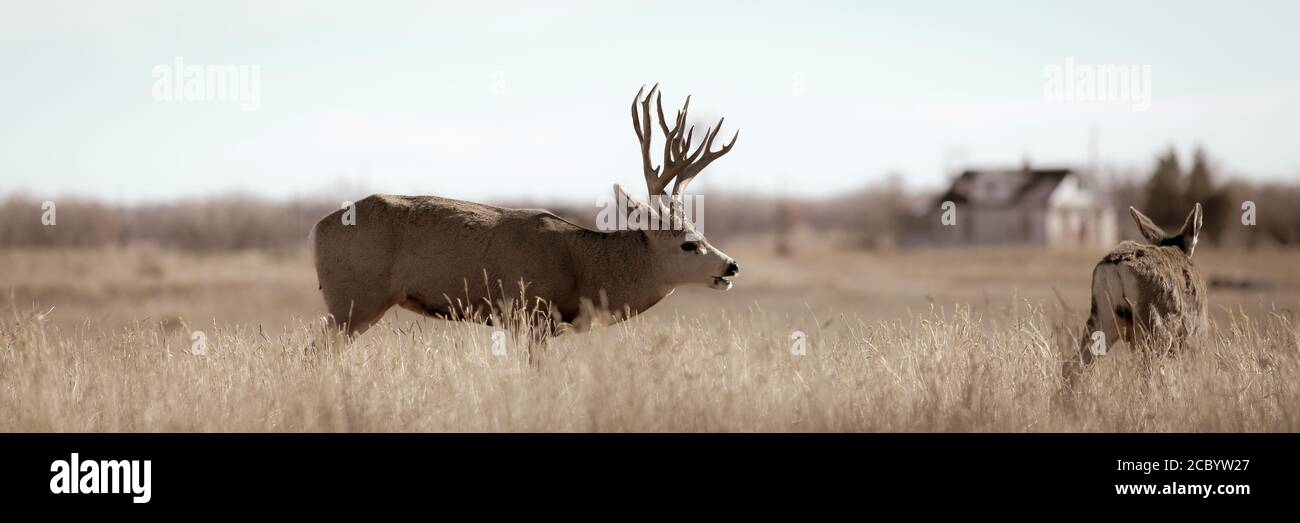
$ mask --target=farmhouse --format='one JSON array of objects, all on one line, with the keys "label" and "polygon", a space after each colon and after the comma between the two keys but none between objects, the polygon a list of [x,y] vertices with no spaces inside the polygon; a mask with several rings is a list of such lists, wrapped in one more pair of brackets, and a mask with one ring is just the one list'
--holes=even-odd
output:
[{"label": "farmhouse", "polygon": [[939,245],[943,246],[1018,245],[1052,247],[1110,247],[1117,239],[1117,224],[1114,210],[1102,195],[1087,187],[1079,173],[1069,169],[1034,169],[1027,167],[1017,169],[995,170],[967,170],[955,179],[947,191],[900,221],[899,244],[905,246]]}]

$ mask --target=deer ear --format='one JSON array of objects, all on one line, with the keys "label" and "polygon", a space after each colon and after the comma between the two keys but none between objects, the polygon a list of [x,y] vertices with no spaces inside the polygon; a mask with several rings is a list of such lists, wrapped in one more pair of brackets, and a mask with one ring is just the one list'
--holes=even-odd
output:
[{"label": "deer ear", "polygon": [[631,230],[651,230],[653,224],[658,222],[658,215],[653,208],[637,200],[624,192],[619,184],[614,184],[615,203],[618,207],[620,213],[625,213],[627,228]]},{"label": "deer ear", "polygon": [[1191,258],[1198,241],[1199,231],[1201,230],[1203,222],[1203,212],[1200,203],[1195,203],[1193,210],[1189,214],[1178,236],[1181,240],[1182,250]]},{"label": "deer ear", "polygon": [[1137,225],[1139,231],[1146,240],[1152,244],[1159,245],[1167,239],[1167,235],[1160,227],[1156,225],[1146,216],[1133,207],[1130,207],[1130,212]]}]

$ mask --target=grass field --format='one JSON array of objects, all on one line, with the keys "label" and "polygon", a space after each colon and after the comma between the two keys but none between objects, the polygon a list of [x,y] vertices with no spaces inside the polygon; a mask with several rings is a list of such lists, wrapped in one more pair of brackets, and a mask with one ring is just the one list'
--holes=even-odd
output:
[{"label": "grass field", "polygon": [[[1074,349],[1085,318],[1090,269],[1102,253],[1011,250],[848,251],[808,240],[789,258],[774,257],[765,243],[723,245],[744,267],[735,290],[680,289],[646,314],[627,322],[555,339],[531,367],[522,340],[508,340],[504,357],[492,354],[493,329],[390,312],[385,321],[349,345],[328,334],[319,319],[324,312],[309,258],[304,252],[197,255],[148,249],[0,251],[0,287],[6,294],[0,322],[0,430],[15,431],[1294,431],[1300,429],[1300,327],[1294,313],[1300,301],[1300,251],[1223,252],[1204,246],[1195,257],[1207,278],[1255,279],[1247,288],[1212,287],[1212,335],[1194,352],[1154,360],[1120,347],[1094,366],[1075,392],[1062,391],[1061,358]],[[806,354],[791,354],[793,332],[806,334]],[[206,353],[192,354],[194,330],[206,335]]]}]

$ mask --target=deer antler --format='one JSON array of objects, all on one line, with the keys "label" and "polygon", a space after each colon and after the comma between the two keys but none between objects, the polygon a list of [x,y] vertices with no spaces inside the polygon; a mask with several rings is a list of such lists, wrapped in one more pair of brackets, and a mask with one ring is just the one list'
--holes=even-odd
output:
[{"label": "deer antler", "polygon": [[[668,183],[673,182],[671,197],[679,197],[694,178],[713,161],[729,152],[738,137],[738,129],[733,136],[732,140],[717,151],[712,151],[712,145],[721,128],[724,118],[720,118],[716,125],[706,128],[703,142],[694,152],[690,152],[694,126],[687,127],[686,121],[690,100],[688,95],[682,108],[677,112],[673,127],[669,127],[662,108],[662,94],[658,92],[658,84],[654,84],[643,100],[644,86],[638,91],[631,107],[634,128],[641,146],[644,175],[649,195],[653,200],[655,196],[665,195]],[[654,98],[660,126],[665,136],[665,141],[662,165],[659,169],[654,167],[650,154],[651,138],[650,100]]]}]

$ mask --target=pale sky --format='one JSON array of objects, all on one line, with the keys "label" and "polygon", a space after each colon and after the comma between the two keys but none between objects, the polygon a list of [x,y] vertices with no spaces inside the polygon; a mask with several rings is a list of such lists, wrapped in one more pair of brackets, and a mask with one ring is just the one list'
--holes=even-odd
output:
[{"label": "pale sky", "polygon": [[[790,191],[812,197],[856,188],[896,171],[914,188],[941,184],[946,165],[1018,165],[1025,156],[1040,164],[1084,165],[1090,129],[1097,128],[1104,163],[1147,170],[1157,152],[1173,144],[1184,156],[1199,142],[1229,174],[1271,179],[1300,179],[1300,2],[1054,2],[1054,7],[1022,2],[654,2],[287,2],[8,2],[0,22],[0,191],[52,197],[74,194],[130,202],[239,191],[279,198],[315,194],[341,180],[378,192],[440,195],[464,199],[549,198],[589,201],[616,182],[641,193],[640,157],[627,109],[639,85],[661,81],[667,111],[693,93],[692,110],[701,118],[726,115],[725,134],[742,129],[736,148],[699,176],[694,190]],[[172,64],[177,56],[187,64],[259,66],[260,107],[246,113],[233,101],[155,101],[154,66]],[[1052,101],[1044,96],[1045,69],[1076,63],[1150,66],[1150,109],[1136,112],[1130,102]]]}]

